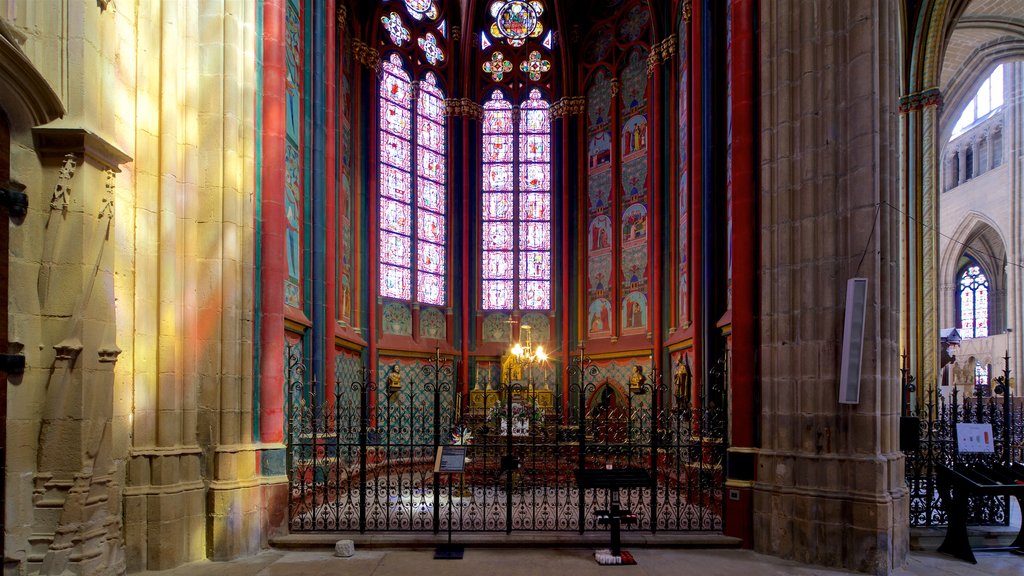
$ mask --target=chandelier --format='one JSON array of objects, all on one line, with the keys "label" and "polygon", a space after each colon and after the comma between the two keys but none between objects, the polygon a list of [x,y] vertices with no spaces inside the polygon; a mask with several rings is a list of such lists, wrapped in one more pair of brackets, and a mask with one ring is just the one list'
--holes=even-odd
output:
[{"label": "chandelier", "polygon": [[528,368],[529,382],[532,386],[532,366],[545,363],[548,359],[548,355],[541,345],[534,345],[531,335],[532,331],[531,326],[523,324],[520,329],[522,342],[512,342],[509,351],[503,357],[501,368],[501,383],[506,386],[515,383],[523,381],[523,368]]}]

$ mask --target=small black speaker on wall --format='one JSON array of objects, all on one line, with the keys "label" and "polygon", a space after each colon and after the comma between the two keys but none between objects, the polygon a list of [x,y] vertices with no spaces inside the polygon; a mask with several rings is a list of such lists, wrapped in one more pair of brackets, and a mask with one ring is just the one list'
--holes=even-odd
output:
[{"label": "small black speaker on wall", "polygon": [[840,374],[839,403],[846,404],[859,404],[859,398],[866,311],[866,303],[868,282],[867,278],[850,278],[847,287],[846,303]]}]

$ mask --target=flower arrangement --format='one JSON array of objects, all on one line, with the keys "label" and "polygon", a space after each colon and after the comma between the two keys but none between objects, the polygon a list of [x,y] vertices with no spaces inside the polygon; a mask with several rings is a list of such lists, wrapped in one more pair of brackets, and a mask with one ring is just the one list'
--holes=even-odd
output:
[{"label": "flower arrangement", "polygon": [[[511,407],[512,417],[512,436],[529,436],[531,424],[543,424],[544,412],[534,406],[513,402]],[[506,421],[508,417],[508,406],[503,403],[497,403],[490,410],[488,414],[488,420],[493,421],[497,429],[503,434],[507,431],[508,425]]]}]

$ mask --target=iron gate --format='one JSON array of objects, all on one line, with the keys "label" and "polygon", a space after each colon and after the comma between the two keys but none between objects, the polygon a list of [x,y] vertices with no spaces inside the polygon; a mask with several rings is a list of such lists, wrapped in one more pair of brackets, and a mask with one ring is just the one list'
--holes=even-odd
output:
[{"label": "iron gate", "polygon": [[[290,530],[295,531],[438,531],[450,528],[459,531],[600,531],[595,511],[608,508],[605,491],[579,490],[574,477],[575,469],[632,466],[646,468],[655,480],[654,488],[621,490],[623,506],[638,516],[634,531],[720,531],[722,527],[726,418],[724,369],[713,373],[696,397],[671,395],[658,374],[629,390],[619,402],[607,401],[615,393],[592,362],[580,352],[566,372],[569,379],[567,408],[559,401],[547,412],[536,407],[536,395],[527,383],[479,393],[483,404],[471,407],[460,401],[453,367],[438,358],[404,371],[398,379],[369,380],[365,366],[355,382],[336,382],[331,390],[317,392],[316,382],[306,382],[298,365],[289,370],[289,415]],[[432,473],[437,446],[465,443],[468,455],[465,474],[451,476]]]}]

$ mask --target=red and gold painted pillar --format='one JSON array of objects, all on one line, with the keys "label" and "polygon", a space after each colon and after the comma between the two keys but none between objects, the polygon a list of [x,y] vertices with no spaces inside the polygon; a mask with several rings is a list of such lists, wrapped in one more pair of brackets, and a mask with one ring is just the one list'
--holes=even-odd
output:
[{"label": "red and gold painted pillar", "polygon": [[743,538],[744,546],[752,546],[752,491],[756,467],[755,440],[756,408],[754,404],[757,367],[758,238],[759,234],[756,205],[757,187],[756,173],[757,167],[756,126],[757,52],[755,2],[748,0],[730,0],[730,54],[727,73],[731,94],[729,101],[731,120],[729,134],[731,157],[728,178],[731,182],[732,246],[732,283],[730,346],[731,350],[730,383],[730,434],[727,461],[725,534]]},{"label": "red and gold painted pillar", "polygon": [[263,257],[259,267],[261,294],[259,303],[260,311],[259,432],[260,443],[282,443],[284,439],[284,311],[285,258],[280,257],[285,245],[286,224],[284,200],[285,192],[286,64],[285,0],[264,0],[263,11],[262,143],[260,229],[260,241]]}]

